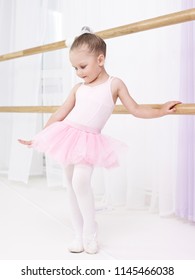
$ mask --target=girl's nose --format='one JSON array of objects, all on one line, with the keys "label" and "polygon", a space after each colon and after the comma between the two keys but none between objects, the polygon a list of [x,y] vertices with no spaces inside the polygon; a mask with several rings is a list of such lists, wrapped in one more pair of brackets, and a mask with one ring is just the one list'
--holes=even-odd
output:
[{"label": "girl's nose", "polygon": [[81,77],[83,73],[82,69],[78,69],[77,71],[77,75],[80,77]]}]

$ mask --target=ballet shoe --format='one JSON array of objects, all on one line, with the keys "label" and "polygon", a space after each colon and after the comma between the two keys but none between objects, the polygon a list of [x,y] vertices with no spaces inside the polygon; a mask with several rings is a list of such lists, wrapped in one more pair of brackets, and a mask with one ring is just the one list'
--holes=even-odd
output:
[{"label": "ballet shoe", "polygon": [[74,253],[80,253],[84,251],[83,243],[81,239],[75,238],[68,248],[69,252]]},{"label": "ballet shoe", "polygon": [[96,254],[98,251],[97,233],[95,233],[95,234],[86,238],[85,237],[83,243],[84,249],[84,251],[89,254]]}]

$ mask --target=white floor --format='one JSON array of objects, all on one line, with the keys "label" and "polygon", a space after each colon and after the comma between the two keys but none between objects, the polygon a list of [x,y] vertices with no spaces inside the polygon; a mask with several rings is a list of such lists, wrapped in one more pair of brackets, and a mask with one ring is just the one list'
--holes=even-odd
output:
[{"label": "white floor", "polygon": [[32,178],[28,185],[8,181],[5,177],[1,176],[0,179],[0,260],[74,260],[151,260],[195,260],[195,224],[185,222],[173,217],[171,218],[161,218],[157,214],[153,214],[143,211],[130,211],[122,208],[111,210],[97,211],[97,220],[99,227],[99,238],[101,246],[99,253],[95,255],[90,255],[85,253],[77,254],[72,254],[68,252],[66,248],[70,241],[72,233],[66,206],[66,191],[62,188],[47,188],[45,178],[40,177]]}]

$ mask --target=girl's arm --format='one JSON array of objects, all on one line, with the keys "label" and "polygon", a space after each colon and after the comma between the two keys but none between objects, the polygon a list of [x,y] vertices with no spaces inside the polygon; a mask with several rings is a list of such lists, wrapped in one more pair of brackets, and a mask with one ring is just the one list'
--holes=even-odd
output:
[{"label": "girl's arm", "polygon": [[77,84],[71,91],[69,95],[65,101],[58,109],[56,112],[54,112],[48,120],[44,128],[55,122],[64,120],[67,115],[68,115],[75,105],[75,94],[77,90],[80,85],[81,84]]},{"label": "girl's arm", "polygon": [[[54,112],[48,120],[45,126],[43,127],[45,128],[51,124],[55,122],[64,120],[64,118],[68,115],[75,105],[75,95],[77,90],[80,85],[81,84],[77,84],[71,91],[65,102],[60,106],[56,112]],[[32,145],[32,141],[30,140],[28,140],[18,139],[19,143],[23,144],[30,147]]]},{"label": "girl's arm", "polygon": [[144,107],[136,103],[136,102],[130,95],[126,86],[123,82],[123,81],[117,78],[113,80],[113,87],[114,91],[121,101],[122,103],[128,111],[128,112],[136,117],[141,118],[154,118],[161,117],[165,115],[173,113],[176,109],[175,110],[175,105],[182,103],[178,101],[170,101],[163,104],[161,108],[157,109],[152,108],[148,107]]}]

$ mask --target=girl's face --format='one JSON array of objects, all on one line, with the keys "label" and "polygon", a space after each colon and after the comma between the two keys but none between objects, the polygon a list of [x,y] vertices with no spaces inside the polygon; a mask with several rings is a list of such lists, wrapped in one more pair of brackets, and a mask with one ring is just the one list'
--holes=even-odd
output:
[{"label": "girl's face", "polygon": [[75,68],[77,76],[85,81],[86,84],[89,84],[95,81],[100,75],[103,69],[104,63],[104,55],[102,54],[98,55],[94,53],[90,53],[87,47],[88,46],[82,46],[82,47],[78,49],[74,49],[70,51],[70,61],[73,67]]}]

